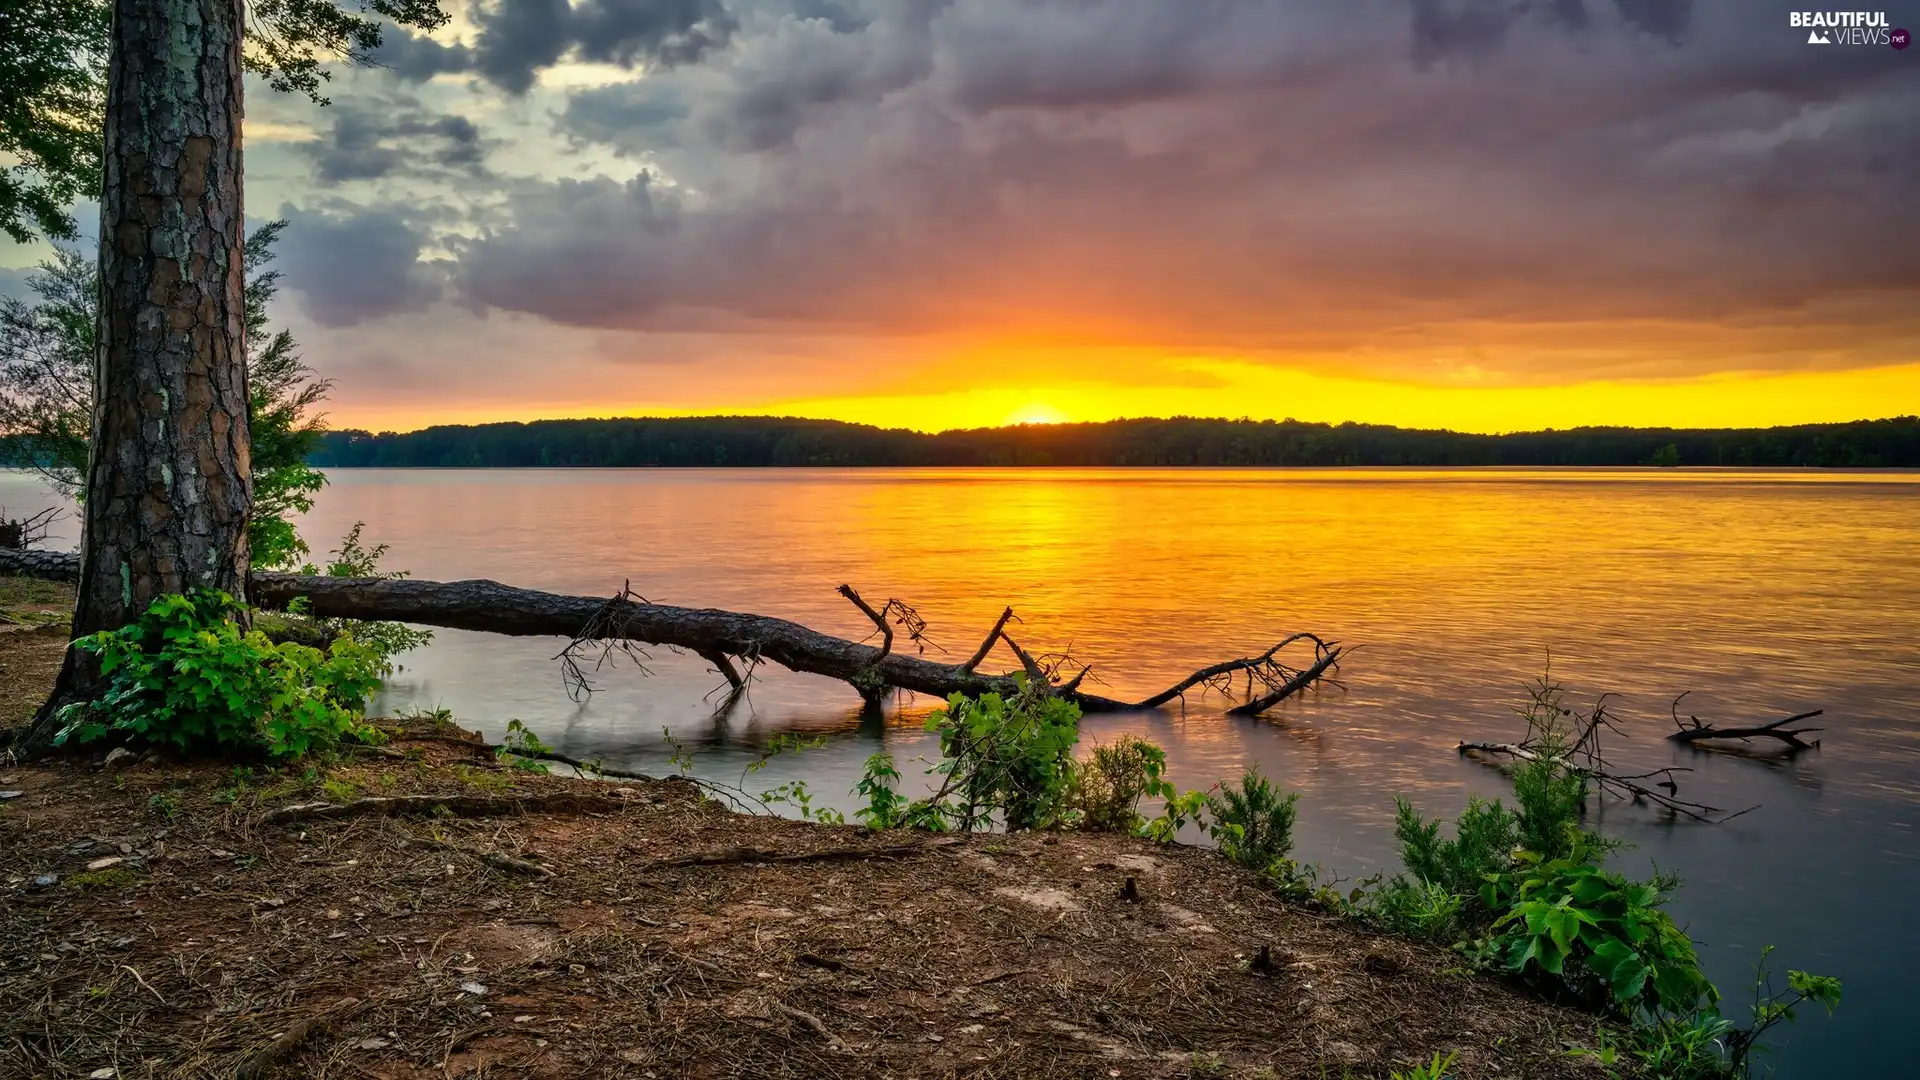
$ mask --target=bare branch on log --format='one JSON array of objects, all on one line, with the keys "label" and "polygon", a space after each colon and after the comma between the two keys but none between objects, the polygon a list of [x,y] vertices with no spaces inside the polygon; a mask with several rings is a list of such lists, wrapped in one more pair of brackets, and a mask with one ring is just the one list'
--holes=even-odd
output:
[{"label": "bare branch on log", "polygon": [[976,652],[960,665],[958,670],[963,673],[970,673],[982,662],[986,659],[1001,636],[1007,623],[1014,618],[1014,609],[1008,605],[1004,610]]},{"label": "bare branch on log", "polygon": [[729,659],[726,654],[715,651],[704,651],[698,654],[716,669],[724,678],[733,691],[738,692],[745,688],[745,680]]},{"label": "bare branch on log", "polygon": [[652,658],[626,632],[622,616],[629,607],[650,603],[646,599],[633,591],[630,580],[624,583],[620,592],[606,601],[571,638],[570,643],[554,658],[561,662],[563,683],[572,699],[578,701],[595,691],[579,661],[580,652],[597,647],[600,653],[592,661],[595,672],[614,661],[616,652],[626,656],[643,675],[652,675],[645,662]]},{"label": "bare branch on log", "polygon": [[1678,705],[1687,694],[1683,693],[1673,701],[1670,711],[1676,726],[1676,732],[1666,737],[1671,741],[1692,745],[1701,740],[1735,740],[1747,742],[1757,738],[1773,738],[1785,743],[1789,753],[1820,747],[1820,740],[1805,741],[1799,736],[1825,730],[1819,727],[1790,728],[1786,726],[1823,715],[1823,708],[1793,715],[1762,725],[1733,728],[1719,728],[1705,723],[1696,716],[1689,715],[1686,723],[1682,722],[1678,714]]},{"label": "bare branch on log", "polygon": [[1008,635],[1002,634],[1003,638],[1020,662],[1024,673],[1030,682],[1045,685],[1051,685],[1050,673],[1040,662],[1020,646]]},{"label": "bare branch on log", "polygon": [[[249,578],[249,599],[260,608],[283,610],[296,599],[305,598],[310,616],[400,622],[519,636],[553,636],[570,642],[560,655],[570,691],[589,691],[588,672],[610,661],[618,648],[638,663],[647,659],[643,646],[668,646],[703,656],[713,654],[778,663],[788,669],[853,683],[857,677],[880,686],[943,698],[955,693],[1015,692],[1013,676],[977,673],[995,640],[1007,640],[1028,676],[1091,713],[1156,709],[1203,682],[1227,690],[1226,677],[1246,671],[1251,686],[1266,686],[1268,693],[1233,710],[1238,715],[1253,715],[1326,678],[1345,651],[1312,635],[1296,635],[1262,655],[1204,668],[1166,690],[1137,701],[1118,700],[1080,689],[1087,676],[1058,685],[1042,663],[1013,642],[1004,629],[1014,616],[1006,612],[979,652],[959,664],[947,664],[834,637],[790,621],[763,615],[653,603],[625,588],[612,598],[573,596],[517,588],[486,580],[440,582],[418,579],[348,578],[257,572]],[[0,551],[0,573],[77,581],[80,560],[72,553]],[[1276,662],[1279,649],[1298,639],[1315,641],[1318,659],[1300,672]],[[601,649],[590,665],[582,659],[589,648]],[[888,610],[874,612],[884,624]]]},{"label": "bare branch on log", "polygon": [[851,602],[873,622],[882,636],[882,644],[872,662],[876,664],[885,659],[891,651],[893,643],[893,632],[886,619],[869,605],[850,585],[842,584],[837,591]]}]

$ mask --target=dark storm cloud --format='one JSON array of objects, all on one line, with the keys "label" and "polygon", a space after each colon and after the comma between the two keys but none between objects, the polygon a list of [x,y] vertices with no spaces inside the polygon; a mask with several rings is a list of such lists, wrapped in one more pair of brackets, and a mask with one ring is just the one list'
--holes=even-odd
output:
[{"label": "dark storm cloud", "polygon": [[414,103],[363,99],[343,103],[330,110],[331,126],[323,137],[298,146],[314,162],[316,177],[327,183],[379,179],[398,173],[415,173],[436,168],[484,176],[484,162],[489,146],[476,125],[466,117],[431,113]]},{"label": "dark storm cloud", "polygon": [[[1920,252],[1891,226],[1920,212],[1920,148],[1902,132],[1920,106],[1911,58],[1886,49],[1811,49],[1787,27],[1787,3],[1684,0],[1375,0],[1327,6],[1250,0],[981,0],[821,4],[749,0],[734,7],[737,26],[633,82],[574,92],[559,119],[568,136],[647,156],[649,171],[625,183],[603,178],[517,185],[492,229],[461,250],[455,281],[466,300],[584,326],[651,328],[702,315],[879,332],[1024,331],[1247,347],[1342,343],[1447,324],[1598,320],[1755,325],[1797,310],[1810,320],[1851,295],[1902,296],[1920,288]],[[575,49],[586,8],[529,8],[518,71]],[[1870,320],[1911,323],[1920,306],[1886,302]],[[682,25],[703,5],[675,4],[671,20]]]},{"label": "dark storm cloud", "polygon": [[564,0],[494,0],[474,7],[474,19],[480,29],[473,51],[475,70],[502,89],[519,95],[532,87],[540,71],[571,55],[585,61],[611,63],[623,66],[670,66],[692,62],[725,43],[736,28],[735,19],[718,0],[584,0],[576,5]]},{"label": "dark storm cloud", "polygon": [[350,209],[343,213],[324,213],[284,207],[280,215],[288,221],[276,266],[285,274],[285,283],[309,318],[324,326],[341,327],[393,314],[422,311],[441,296],[442,288],[439,273],[419,260],[428,243],[426,234],[395,209]]},{"label": "dark storm cloud", "polygon": [[462,44],[446,45],[396,26],[385,26],[382,30],[382,45],[368,56],[370,63],[387,70],[406,82],[424,82],[442,73],[461,73],[473,70],[473,50]]},{"label": "dark storm cloud", "polygon": [[[1447,57],[1479,57],[1498,51],[1516,25],[1528,20],[1540,20],[1573,31],[1585,31],[1595,23],[1584,0],[1411,0],[1412,59],[1422,66]],[[1691,21],[1692,0],[1611,0],[1623,25],[1673,45],[1681,44]]]}]

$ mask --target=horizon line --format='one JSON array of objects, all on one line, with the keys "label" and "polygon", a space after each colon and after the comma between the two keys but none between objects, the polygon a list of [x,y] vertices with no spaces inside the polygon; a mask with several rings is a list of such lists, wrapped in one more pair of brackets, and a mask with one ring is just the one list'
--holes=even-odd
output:
[{"label": "horizon line", "polygon": [[1182,421],[1269,426],[1285,425],[1332,428],[1353,427],[1483,438],[1492,438],[1591,431],[1638,432],[1667,432],[1695,434],[1774,431],[1813,428],[1829,428],[1920,419],[1920,414],[1902,413],[1837,421],[1818,421],[1760,426],[1693,427],[1584,424],[1563,428],[1551,427],[1480,432],[1441,427],[1422,427],[1348,420],[1336,421],[1193,415],[1185,414],[1128,416],[1097,420],[1071,420],[1011,423],[928,429],[899,426],[887,427],[857,421],[774,413],[703,413],[695,414],[649,414],[429,423],[412,429],[328,428],[320,435],[359,432],[376,437],[413,435],[436,429],[462,429],[549,424],[631,422],[761,421],[813,424],[864,429],[930,438],[948,434],[1054,430]]}]

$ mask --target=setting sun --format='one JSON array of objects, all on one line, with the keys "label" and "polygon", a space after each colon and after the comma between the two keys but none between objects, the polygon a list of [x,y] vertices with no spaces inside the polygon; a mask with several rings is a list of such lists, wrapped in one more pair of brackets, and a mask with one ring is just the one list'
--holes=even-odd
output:
[{"label": "setting sun", "polygon": [[1036,424],[1055,424],[1065,422],[1070,418],[1064,412],[1048,404],[1041,402],[1030,402],[1014,410],[1005,417],[1003,423],[1007,425]]}]

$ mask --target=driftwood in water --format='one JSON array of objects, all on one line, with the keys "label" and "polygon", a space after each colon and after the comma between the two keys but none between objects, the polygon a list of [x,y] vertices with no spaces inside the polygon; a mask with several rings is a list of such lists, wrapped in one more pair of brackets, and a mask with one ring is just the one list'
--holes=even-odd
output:
[{"label": "driftwood in water", "polygon": [[[726,678],[731,694],[740,694],[762,661],[847,682],[870,700],[892,688],[937,696],[1014,690],[1013,674],[989,675],[975,670],[998,642],[1005,642],[1029,678],[1042,682],[1091,713],[1159,708],[1198,686],[1226,690],[1243,679],[1250,699],[1231,711],[1243,715],[1257,715],[1329,675],[1346,649],[1311,634],[1295,634],[1260,654],[1209,665],[1160,692],[1135,701],[1111,698],[1080,689],[1090,667],[1062,681],[1056,677],[1069,658],[1037,658],[1017,644],[1007,631],[1011,608],[1001,615],[978,650],[964,661],[948,664],[893,650],[892,619],[919,645],[924,625],[908,606],[891,600],[877,610],[847,586],[840,592],[877,626],[883,643],[878,647],[825,634],[795,622],[762,615],[652,603],[626,589],[611,598],[563,595],[513,587],[487,580],[441,582],[411,579],[345,578],[256,571],[249,579],[249,599],[259,607],[284,611],[298,599],[310,617],[399,622],[510,635],[563,637],[572,642],[562,656],[584,686],[575,657],[582,649],[663,646],[682,649],[707,659]],[[0,551],[0,572],[69,581],[78,577],[78,556],[61,553]],[[1311,642],[1315,658],[1299,669],[1281,662],[1279,653],[1294,642]]]},{"label": "driftwood in water", "polygon": [[1799,736],[1825,730],[1817,727],[1790,728],[1786,726],[1823,715],[1824,710],[1818,709],[1793,715],[1765,724],[1750,727],[1722,728],[1704,723],[1696,716],[1689,715],[1683,723],[1677,712],[1678,703],[1687,695],[1683,694],[1673,702],[1672,712],[1677,731],[1667,737],[1670,741],[1692,744],[1702,740],[1736,740],[1749,742],[1757,738],[1773,738],[1785,743],[1789,752],[1820,747],[1820,740],[1816,739],[1809,742]]},{"label": "driftwood in water", "polygon": [[1571,733],[1560,726],[1562,719],[1576,714],[1563,704],[1562,688],[1544,677],[1530,689],[1530,705],[1522,714],[1528,721],[1528,736],[1517,743],[1459,742],[1458,752],[1477,756],[1496,755],[1528,762],[1544,761],[1591,784],[1600,794],[1639,804],[1654,804],[1674,814],[1705,822],[1723,822],[1751,811],[1754,806],[1731,814],[1716,807],[1679,798],[1679,774],[1693,771],[1679,766],[1660,767],[1637,775],[1614,772],[1600,747],[1603,732],[1623,735],[1604,695],[1597,699],[1587,716],[1575,718]]}]

